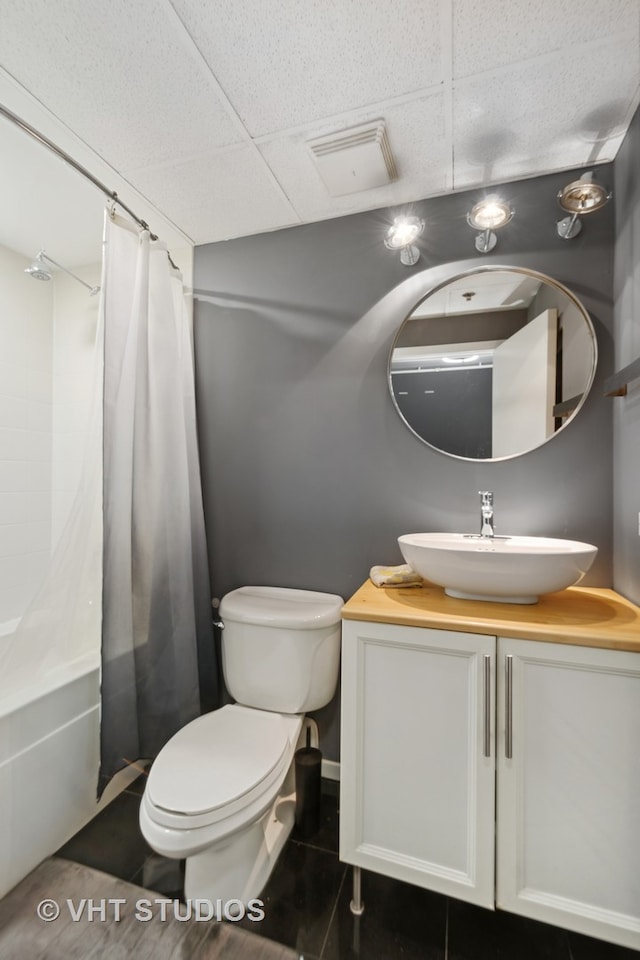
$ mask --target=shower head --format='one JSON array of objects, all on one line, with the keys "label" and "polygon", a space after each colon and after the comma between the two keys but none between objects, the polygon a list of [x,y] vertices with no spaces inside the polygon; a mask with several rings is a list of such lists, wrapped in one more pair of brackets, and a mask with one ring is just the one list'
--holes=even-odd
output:
[{"label": "shower head", "polygon": [[91,296],[96,295],[100,290],[99,286],[91,286],[66,267],[56,261],[45,253],[43,248],[29,267],[25,268],[24,272],[38,280],[49,281],[52,277],[52,273],[44,262],[45,260],[57,267],[73,278],[89,290]]},{"label": "shower head", "polygon": [[29,267],[25,268],[24,272],[36,279],[44,281],[50,280],[52,275],[46,266],[42,259],[44,251],[40,251],[35,259]]}]

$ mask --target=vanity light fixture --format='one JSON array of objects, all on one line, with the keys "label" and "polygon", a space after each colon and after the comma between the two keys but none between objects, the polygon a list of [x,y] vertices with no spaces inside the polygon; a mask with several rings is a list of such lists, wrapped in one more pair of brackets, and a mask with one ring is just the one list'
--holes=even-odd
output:
[{"label": "vanity light fixture", "polygon": [[475,246],[477,251],[484,254],[493,250],[497,242],[497,237],[494,231],[508,224],[514,216],[514,209],[505,201],[497,195],[490,195],[475,204],[467,216],[467,223],[475,229],[481,231],[475,238]]},{"label": "vanity light fixture", "polygon": [[560,207],[570,215],[556,222],[556,228],[558,236],[563,239],[572,239],[580,233],[582,226],[579,217],[596,211],[602,208],[612,197],[611,191],[595,181],[591,171],[582,175],[579,179],[568,184],[558,192],[557,197]]},{"label": "vanity light fixture", "polygon": [[387,248],[393,250],[400,250],[400,262],[406,266],[414,266],[420,258],[420,251],[413,243],[424,231],[425,221],[415,216],[406,217],[396,217],[386,235],[384,242]]}]

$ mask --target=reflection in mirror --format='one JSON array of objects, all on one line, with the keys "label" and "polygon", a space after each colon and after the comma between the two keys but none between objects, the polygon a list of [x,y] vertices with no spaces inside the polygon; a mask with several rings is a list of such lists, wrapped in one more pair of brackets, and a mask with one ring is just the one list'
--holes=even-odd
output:
[{"label": "reflection in mirror", "polygon": [[432,290],[404,321],[391,349],[388,380],[395,405],[405,423],[419,439],[444,453],[471,460],[496,460],[518,456],[543,444],[559,432],[579,412],[594,379],[597,356],[595,332],[585,308],[564,286],[537,272],[518,268],[486,267],[460,275]]}]

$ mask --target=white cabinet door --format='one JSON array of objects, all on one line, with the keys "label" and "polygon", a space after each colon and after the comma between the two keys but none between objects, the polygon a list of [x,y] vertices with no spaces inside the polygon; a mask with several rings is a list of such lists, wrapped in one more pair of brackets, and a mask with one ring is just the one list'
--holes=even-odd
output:
[{"label": "white cabinet door", "polygon": [[495,638],[463,633],[356,621],[343,622],[340,857],[347,862],[487,907],[494,907],[494,824],[495,780],[493,723]]},{"label": "white cabinet door", "polygon": [[[497,906],[640,950],[640,657],[635,653],[500,638],[498,642],[497,835]],[[511,671],[510,712],[507,669]]]}]

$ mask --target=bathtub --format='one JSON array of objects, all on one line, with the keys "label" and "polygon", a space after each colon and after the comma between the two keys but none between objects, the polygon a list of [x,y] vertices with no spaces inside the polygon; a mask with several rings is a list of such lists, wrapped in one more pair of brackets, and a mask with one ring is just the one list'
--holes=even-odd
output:
[{"label": "bathtub", "polygon": [[[99,657],[95,654],[58,667],[29,686],[22,685],[20,690],[5,690],[0,696],[0,898],[46,857],[50,855],[96,814],[99,808],[95,800],[99,757],[99,712],[100,678]],[[0,624],[0,637],[7,638],[18,623]]]}]

